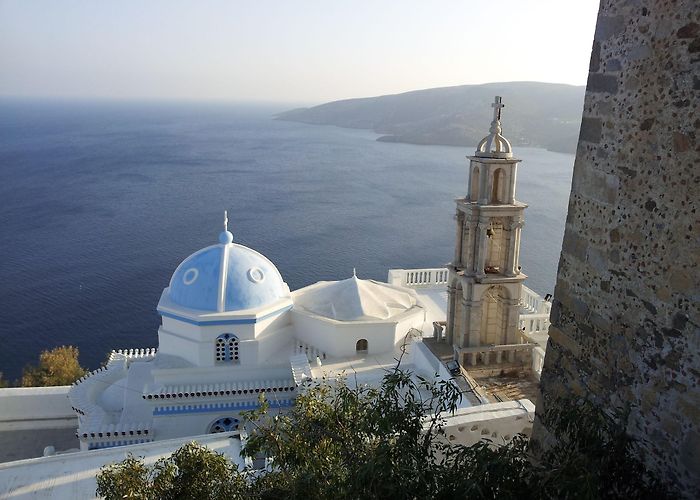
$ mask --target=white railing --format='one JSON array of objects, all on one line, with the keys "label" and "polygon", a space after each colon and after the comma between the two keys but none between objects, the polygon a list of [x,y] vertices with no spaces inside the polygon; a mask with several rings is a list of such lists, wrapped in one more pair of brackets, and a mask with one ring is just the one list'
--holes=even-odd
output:
[{"label": "white railing", "polygon": [[152,400],[156,400],[186,398],[205,398],[244,395],[266,392],[283,392],[293,390],[296,381],[289,379],[275,379],[277,380],[247,381],[204,384],[180,385],[165,385],[157,388],[153,388],[141,395],[143,399]]},{"label": "white railing", "polygon": [[481,365],[487,366],[492,363],[499,364],[506,362],[509,363],[514,363],[533,350],[536,344],[530,343],[515,344],[495,345],[471,347],[465,347],[457,349],[458,354],[465,356],[465,363],[472,366]]},{"label": "white railing", "polygon": [[92,371],[82,377],[71,386],[68,396],[73,409],[78,415],[78,436],[81,443],[81,449],[91,449],[97,447],[131,444],[150,440],[149,433],[150,423],[115,423],[112,416],[104,409],[100,403],[101,395],[106,388],[125,376],[130,363],[136,361],[148,361],[154,358],[156,354],[156,349],[132,349],[112,351],[109,356],[106,366]]},{"label": "white railing", "polygon": [[146,348],[144,349],[125,349],[115,350],[110,353],[110,357],[117,355],[123,355],[126,359],[130,361],[134,360],[147,361],[152,359],[156,356],[157,352],[157,348]]},{"label": "white railing", "polygon": [[298,339],[294,339],[294,343],[293,354],[305,354],[310,362],[315,362],[317,358],[324,360],[327,358],[326,353],[312,345]]},{"label": "white railing", "polygon": [[447,268],[426,268],[424,269],[390,269],[388,275],[388,283],[392,285],[414,288],[441,286],[447,285],[449,277],[449,272]]},{"label": "white railing", "polygon": [[551,303],[547,301],[536,292],[524,285],[523,284],[521,298],[522,304],[522,308],[531,314],[549,314],[551,307]]},{"label": "white railing", "polygon": [[539,346],[532,349],[532,373],[539,382],[540,379],[545,357],[545,349]]},{"label": "white railing", "polygon": [[550,324],[549,313],[544,314],[524,314],[519,316],[519,328],[523,335],[527,337],[527,340],[532,340],[528,336],[532,334],[547,334]]},{"label": "white railing", "polygon": [[313,377],[308,359],[305,354],[296,354],[289,357],[290,361],[293,378],[297,386],[303,388],[303,383],[307,380],[312,381]]}]

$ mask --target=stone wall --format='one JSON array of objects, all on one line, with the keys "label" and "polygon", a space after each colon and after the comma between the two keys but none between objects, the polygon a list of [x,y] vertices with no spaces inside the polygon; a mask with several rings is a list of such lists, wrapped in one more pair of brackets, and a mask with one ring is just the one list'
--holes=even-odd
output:
[{"label": "stone wall", "polygon": [[[665,480],[674,483],[691,498],[700,487],[700,253],[700,157],[697,136],[700,126],[700,6],[696,0],[602,0],[598,17],[566,225],[551,318],[550,338],[542,376],[543,397],[538,406],[538,417],[555,396],[571,394],[586,395],[606,408],[633,405],[627,428],[632,435],[643,440],[645,461]],[[536,426],[535,441],[545,442],[546,427]]]}]

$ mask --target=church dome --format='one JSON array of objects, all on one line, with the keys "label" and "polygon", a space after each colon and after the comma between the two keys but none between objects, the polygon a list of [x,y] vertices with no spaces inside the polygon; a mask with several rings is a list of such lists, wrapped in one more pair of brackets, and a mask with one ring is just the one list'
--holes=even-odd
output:
[{"label": "church dome", "polygon": [[228,312],[252,309],[271,304],[290,295],[288,287],[274,264],[260,253],[245,246],[233,243],[233,235],[228,231],[223,231],[220,237],[220,244],[210,246],[196,252],[184,260],[173,273],[167,294],[172,303],[186,308],[210,312]]},{"label": "church dome", "polygon": [[399,289],[390,285],[372,280],[361,280],[354,275],[351,278],[339,281],[322,282],[302,290],[295,297],[295,308],[304,309],[316,315],[340,321],[365,321],[388,320],[412,308],[417,304],[415,295],[411,290]]}]

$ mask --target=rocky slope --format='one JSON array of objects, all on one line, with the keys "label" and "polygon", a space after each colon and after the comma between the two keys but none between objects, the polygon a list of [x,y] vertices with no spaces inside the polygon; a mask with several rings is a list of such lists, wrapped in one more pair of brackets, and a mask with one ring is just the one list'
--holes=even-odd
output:
[{"label": "rocky slope", "polygon": [[585,87],[579,86],[534,82],[507,82],[428,89],[384,96],[336,101],[309,108],[294,109],[277,115],[278,119],[307,123],[366,129],[371,129],[380,134],[379,141],[472,147],[486,134],[492,117],[491,103],[495,95],[501,95],[506,106],[503,112],[504,135],[515,145],[541,147],[560,152],[574,153],[577,143]]}]

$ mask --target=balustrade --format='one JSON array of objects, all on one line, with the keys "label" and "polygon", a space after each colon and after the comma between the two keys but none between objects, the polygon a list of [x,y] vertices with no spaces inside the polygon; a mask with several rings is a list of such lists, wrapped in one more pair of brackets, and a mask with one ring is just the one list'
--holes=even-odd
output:
[{"label": "balustrade", "polygon": [[388,282],[393,285],[397,285],[412,288],[438,286],[447,285],[449,277],[449,272],[447,268],[428,268],[424,269],[393,269],[389,271]]},{"label": "balustrade", "polygon": [[540,379],[545,357],[545,350],[539,346],[532,349],[532,372],[537,380],[539,381]]},{"label": "balustrade", "polygon": [[472,366],[480,365],[488,366],[492,360],[497,364],[505,362],[512,363],[516,362],[519,353],[525,353],[527,356],[537,345],[530,343],[523,343],[521,344],[493,345],[489,346],[468,347],[459,349],[460,354],[466,356],[465,362]]}]

